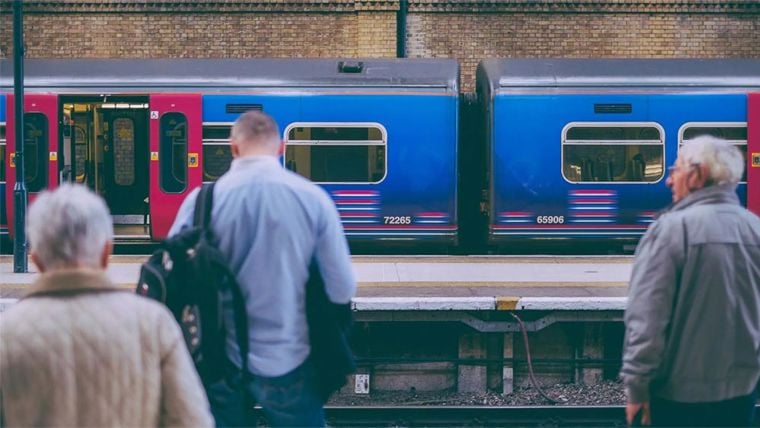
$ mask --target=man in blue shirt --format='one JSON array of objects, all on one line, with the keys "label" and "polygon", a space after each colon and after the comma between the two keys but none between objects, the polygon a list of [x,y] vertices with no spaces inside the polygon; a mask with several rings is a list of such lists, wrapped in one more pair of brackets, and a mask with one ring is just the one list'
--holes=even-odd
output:
[{"label": "man in blue shirt", "polygon": [[[261,112],[251,111],[240,116],[232,128],[230,140],[233,159],[230,170],[217,181],[214,191],[211,227],[218,239],[218,247],[226,256],[244,296],[248,319],[249,341],[248,367],[252,374],[251,380],[242,381],[240,355],[232,328],[228,333],[227,354],[234,368],[228,378],[207,388],[212,410],[218,426],[248,426],[252,403],[245,403],[245,389],[259,403],[272,426],[324,426],[323,404],[316,390],[313,367],[309,360],[310,348],[305,306],[305,289],[310,261],[316,258],[328,298],[335,303],[348,303],[355,293],[356,285],[349,252],[337,210],[326,192],[306,179],[283,168],[278,158],[283,148],[278,127],[271,117]],[[170,231],[172,235],[191,225],[197,189],[185,200]],[[231,308],[225,308],[228,319],[232,319]]]}]

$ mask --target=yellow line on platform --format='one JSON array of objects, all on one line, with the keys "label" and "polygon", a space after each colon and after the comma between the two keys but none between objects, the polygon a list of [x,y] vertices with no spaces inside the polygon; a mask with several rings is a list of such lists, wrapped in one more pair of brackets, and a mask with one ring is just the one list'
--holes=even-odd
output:
[{"label": "yellow line on platform", "polygon": [[496,297],[496,310],[514,310],[520,298],[515,296],[502,296],[500,297]]}]

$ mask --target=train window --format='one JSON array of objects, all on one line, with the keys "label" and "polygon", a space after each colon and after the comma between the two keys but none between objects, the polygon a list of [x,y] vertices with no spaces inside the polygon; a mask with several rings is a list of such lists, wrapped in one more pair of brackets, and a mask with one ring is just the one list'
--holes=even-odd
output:
[{"label": "train window", "polygon": [[387,164],[386,148],[387,144],[387,132],[382,125],[375,123],[298,123],[289,126],[285,134],[286,149],[284,159],[287,168],[315,182],[324,183],[376,183],[382,181],[386,174]]},{"label": "train window", "polygon": [[229,144],[203,144],[203,181],[215,181],[230,169],[232,158],[231,152]]},{"label": "train window", "polygon": [[113,121],[113,134],[114,180],[117,185],[124,186],[129,186],[133,184],[135,180],[135,167],[134,162],[135,158],[134,139],[135,135],[134,122],[131,118],[119,118]]},{"label": "train window", "polygon": [[75,159],[76,181],[78,183],[84,183],[86,178],[87,147],[87,136],[85,128],[80,125],[74,125],[75,141]]},{"label": "train window", "polygon": [[563,174],[566,180],[573,183],[604,182],[637,183],[659,181],[664,175],[664,133],[659,125],[652,123],[576,123],[567,125],[563,131],[562,144]]},{"label": "train window", "polygon": [[160,186],[163,191],[170,193],[178,193],[184,191],[187,186],[187,145],[188,141],[187,130],[187,120],[185,116],[180,113],[173,112],[164,114],[161,118],[160,123],[160,152],[159,156],[160,170]]},{"label": "train window", "polygon": [[48,121],[46,115],[39,113],[25,113],[24,118],[25,123],[24,144],[24,174],[26,182],[26,187],[29,192],[38,192],[44,190],[47,180],[48,134]]},{"label": "train window", "polygon": [[6,180],[6,174],[5,167],[6,163],[5,159],[6,153],[6,124],[0,124],[0,183],[4,183]]},{"label": "train window", "polygon": [[[679,133],[679,148],[690,140],[700,136],[711,136],[725,140],[731,143],[738,148],[743,155],[746,166],[747,156],[747,126],[745,122],[716,122],[704,123],[692,122],[682,126]],[[745,167],[743,175],[739,183],[746,183],[747,179],[747,171]]]},{"label": "train window", "polygon": [[202,138],[204,143],[209,142],[222,142],[227,143],[229,140],[231,129],[231,125],[227,124],[216,124],[210,125],[204,124],[203,126],[202,133],[203,137]]},{"label": "train window", "polygon": [[203,182],[215,181],[229,169],[231,164],[232,158],[229,142],[229,138],[231,129],[231,124],[204,124],[203,129]]}]

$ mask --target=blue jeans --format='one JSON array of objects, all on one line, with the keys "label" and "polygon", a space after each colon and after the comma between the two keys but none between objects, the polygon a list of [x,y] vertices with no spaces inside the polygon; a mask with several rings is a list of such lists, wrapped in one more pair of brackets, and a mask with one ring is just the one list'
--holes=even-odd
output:
[{"label": "blue jeans", "polygon": [[253,413],[253,407],[256,402],[261,406],[269,425],[273,427],[325,427],[323,404],[317,392],[315,374],[312,364],[308,360],[300,366],[285,375],[271,378],[252,375],[248,381],[243,380],[239,369],[231,369],[229,374],[225,379],[207,387],[207,392],[217,427],[232,427],[255,426],[256,422]]}]

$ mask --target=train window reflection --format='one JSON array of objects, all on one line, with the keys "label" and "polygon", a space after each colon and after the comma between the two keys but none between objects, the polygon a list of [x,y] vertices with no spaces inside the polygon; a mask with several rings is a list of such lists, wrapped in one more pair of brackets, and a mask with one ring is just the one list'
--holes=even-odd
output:
[{"label": "train window reflection", "polygon": [[[718,122],[704,123],[698,123],[692,122],[684,125],[681,129],[679,141],[679,148],[690,140],[702,136],[711,136],[728,141],[738,148],[743,155],[745,166],[747,159],[747,126],[745,122],[732,122],[722,123]],[[740,183],[747,183],[747,171],[745,167]]]},{"label": "train window reflection", "polygon": [[229,144],[203,144],[203,181],[215,181],[222,175],[229,170],[231,164],[232,158],[231,152]]},{"label": "train window reflection", "polygon": [[48,132],[48,123],[47,118],[44,114],[38,113],[25,113],[24,118],[25,123],[24,142],[24,173],[28,192],[38,192],[44,189],[46,184],[47,178]]},{"label": "train window reflection", "polygon": [[324,183],[376,183],[382,181],[386,174],[387,164],[386,150],[387,146],[387,132],[380,124],[334,123],[326,123],[306,124],[302,123],[289,126],[286,134],[285,167],[315,182]]},{"label": "train window reflection", "polygon": [[86,179],[88,155],[87,150],[87,133],[84,127],[78,124],[74,126],[75,138],[75,160],[76,182],[79,183],[84,183]]},{"label": "train window reflection", "polygon": [[221,125],[208,125],[204,124],[202,131],[203,139],[204,143],[210,141],[227,142],[229,139],[231,129],[231,125],[227,124]]},{"label": "train window reflection", "polygon": [[609,124],[605,123],[595,124],[584,123],[566,125],[562,141],[563,174],[566,180],[573,183],[607,182],[636,183],[660,181],[664,175],[664,148],[663,133],[660,127],[655,124]]},{"label": "train window reflection", "polygon": [[129,118],[119,118],[113,121],[113,134],[114,180],[117,185],[124,186],[129,186],[133,184],[135,180],[135,151],[134,147],[135,143],[135,138],[134,121]]},{"label": "train window reflection", "polygon": [[231,164],[232,158],[229,140],[232,123],[204,123],[202,132],[203,138],[203,182],[215,181],[222,175],[229,170]]},{"label": "train window reflection", "polygon": [[163,191],[170,193],[179,193],[185,190],[187,185],[187,119],[183,114],[174,112],[165,114],[161,117],[160,126],[160,152],[159,156],[160,172],[160,186]]}]

